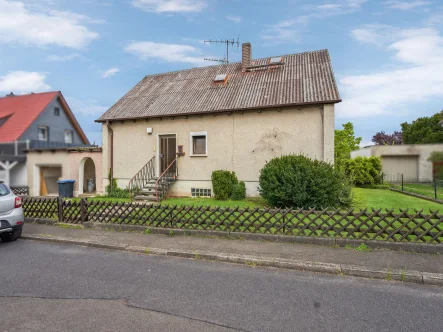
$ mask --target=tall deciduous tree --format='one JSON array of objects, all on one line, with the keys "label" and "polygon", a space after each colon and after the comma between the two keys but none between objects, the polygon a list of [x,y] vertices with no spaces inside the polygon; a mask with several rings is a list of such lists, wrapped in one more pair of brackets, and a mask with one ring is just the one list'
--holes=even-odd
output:
[{"label": "tall deciduous tree", "polygon": [[355,137],[353,123],[349,122],[342,125],[343,129],[339,130],[335,130],[335,167],[338,169],[343,169],[345,161],[349,159],[351,155],[351,151],[356,150],[359,148],[360,143],[362,139],[361,137]]},{"label": "tall deciduous tree", "polygon": [[396,145],[401,144],[403,143],[402,132],[400,131],[396,131],[392,134],[387,134],[383,131],[379,132],[377,132],[373,137],[371,141],[377,145]]},{"label": "tall deciduous tree", "polygon": [[443,143],[443,127],[441,122],[443,119],[443,111],[442,111],[429,117],[421,117],[414,121],[410,124],[406,122],[401,124],[403,135],[403,140],[404,144],[420,144],[439,143]]}]

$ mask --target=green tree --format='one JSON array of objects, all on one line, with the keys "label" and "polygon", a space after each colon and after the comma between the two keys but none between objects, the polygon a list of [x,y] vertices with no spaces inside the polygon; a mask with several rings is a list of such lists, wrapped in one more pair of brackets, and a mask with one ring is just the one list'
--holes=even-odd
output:
[{"label": "green tree", "polygon": [[439,143],[443,143],[443,128],[441,123],[439,122],[443,120],[443,111],[442,111],[429,117],[423,117],[419,118],[411,123],[406,122],[401,124],[403,135],[403,144],[422,144]]},{"label": "green tree", "polygon": [[353,123],[349,122],[342,125],[343,129],[339,130],[335,130],[335,145],[334,149],[335,155],[335,167],[340,170],[343,169],[345,162],[350,159],[351,151],[358,149],[362,138],[360,137],[355,137]]}]

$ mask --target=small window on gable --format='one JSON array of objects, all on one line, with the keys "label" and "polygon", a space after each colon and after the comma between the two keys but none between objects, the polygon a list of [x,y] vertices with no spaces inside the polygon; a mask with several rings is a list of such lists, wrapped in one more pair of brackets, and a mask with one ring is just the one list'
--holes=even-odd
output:
[{"label": "small window on gable", "polygon": [[268,63],[273,64],[282,62],[282,57],[272,57],[271,59],[270,57],[270,62]]},{"label": "small window on gable", "polygon": [[214,80],[214,82],[218,83],[220,82],[224,82],[227,78],[227,74],[220,74],[216,76]]},{"label": "small window on gable", "polygon": [[38,129],[38,140],[41,141],[48,141],[49,135],[49,130],[47,126],[39,126]]},{"label": "small window on gable", "polygon": [[65,143],[70,144],[74,143],[73,142],[73,131],[71,130],[66,130],[65,129],[64,134]]},{"label": "small window on gable", "polygon": [[58,107],[54,108],[54,115],[56,116],[60,116],[60,108],[56,108]]},{"label": "small window on gable", "polygon": [[190,135],[190,155],[193,156],[207,156],[207,132],[205,131],[203,132],[192,132]]}]

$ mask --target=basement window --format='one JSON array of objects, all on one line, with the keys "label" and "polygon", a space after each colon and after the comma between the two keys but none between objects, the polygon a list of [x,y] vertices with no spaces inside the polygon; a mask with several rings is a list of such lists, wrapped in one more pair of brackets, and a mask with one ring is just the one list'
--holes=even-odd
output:
[{"label": "basement window", "polygon": [[207,134],[206,130],[201,132],[191,132],[190,135],[190,156],[207,156]]},{"label": "basement window", "polygon": [[211,189],[192,188],[191,188],[191,196],[194,197],[211,197]]}]

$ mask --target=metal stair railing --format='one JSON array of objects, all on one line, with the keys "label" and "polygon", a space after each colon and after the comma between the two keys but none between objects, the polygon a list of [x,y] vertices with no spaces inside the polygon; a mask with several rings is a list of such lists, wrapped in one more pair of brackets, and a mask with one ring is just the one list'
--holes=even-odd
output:
[{"label": "metal stair railing", "polygon": [[146,186],[149,181],[153,178],[155,177],[155,155],[130,181],[128,187],[131,199],[132,199],[134,194]]},{"label": "metal stair railing", "polygon": [[161,200],[172,185],[173,181],[177,180],[178,174],[178,164],[177,159],[176,157],[169,165],[165,170],[159,177],[156,182],[155,187],[155,196],[158,203]]}]

